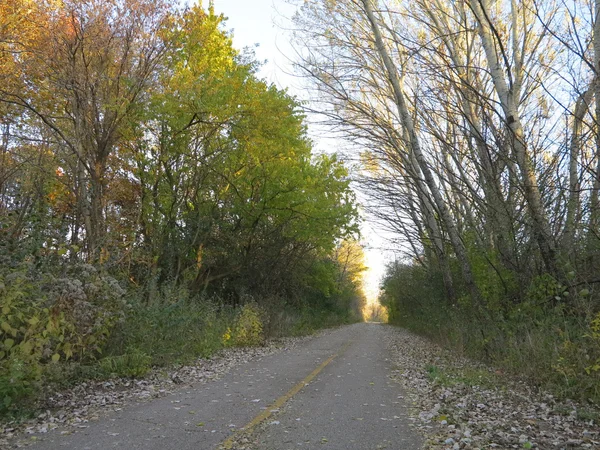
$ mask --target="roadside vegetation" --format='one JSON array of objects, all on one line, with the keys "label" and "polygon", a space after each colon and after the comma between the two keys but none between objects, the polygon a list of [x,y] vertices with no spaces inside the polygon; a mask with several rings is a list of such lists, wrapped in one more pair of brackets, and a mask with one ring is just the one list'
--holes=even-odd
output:
[{"label": "roadside vegetation", "polygon": [[357,212],[346,169],[335,155],[313,154],[297,100],[258,78],[253,54],[236,51],[224,29],[224,18],[197,5],[183,10],[176,2],[149,0],[63,2],[10,0],[0,3],[0,416],[11,417],[33,411],[42,385],[65,386],[87,378],[141,377],[153,366],[169,365],[209,356],[228,346],[261,346],[270,337],[307,334],[319,328],[359,320],[364,300],[359,277],[364,269],[362,250],[357,241]]},{"label": "roadside vegetation", "polygon": [[348,142],[349,149],[363,169],[358,182],[369,198],[368,209],[393,236],[401,255],[388,267],[381,298],[391,323],[400,324],[467,354],[526,377],[563,395],[599,405],[600,399],[600,77],[600,1],[523,0],[503,3],[489,0],[383,1],[366,0],[332,1],[310,0],[297,3],[299,11],[294,20],[298,70],[313,87],[312,108]]}]

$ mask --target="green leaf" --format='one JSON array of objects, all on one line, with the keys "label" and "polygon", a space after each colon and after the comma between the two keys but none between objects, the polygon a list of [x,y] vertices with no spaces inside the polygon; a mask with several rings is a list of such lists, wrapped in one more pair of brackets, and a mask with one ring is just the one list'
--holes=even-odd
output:
[{"label": "green leaf", "polygon": [[4,346],[6,350],[12,348],[15,342],[13,339],[9,338],[4,341]]},{"label": "green leaf", "polygon": [[56,363],[57,362],[59,361],[60,357],[61,356],[57,353],[55,353],[52,357],[52,362]]},{"label": "green leaf", "polygon": [[28,320],[28,322],[29,324],[34,326],[38,324],[40,320],[39,319],[37,316],[35,316]]},{"label": "green leaf", "polygon": [[0,323],[0,328],[4,331],[8,333],[12,331],[12,328],[8,322],[4,321]]},{"label": "green leaf", "polygon": [[33,349],[33,345],[31,341],[23,341],[19,346],[21,352],[26,355],[30,355]]}]

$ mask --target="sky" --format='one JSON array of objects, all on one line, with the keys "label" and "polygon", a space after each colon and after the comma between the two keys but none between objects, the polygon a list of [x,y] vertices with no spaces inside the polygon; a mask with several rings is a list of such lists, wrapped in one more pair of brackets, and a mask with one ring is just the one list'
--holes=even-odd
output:
[{"label": "sky", "polygon": [[[291,95],[296,95],[300,98],[307,98],[302,89],[303,82],[293,76],[293,69],[288,57],[293,54],[285,29],[290,23],[289,19],[296,9],[285,0],[213,0],[216,13],[223,13],[228,19],[224,28],[233,32],[233,45],[239,49],[250,47],[254,49],[257,60],[265,62],[258,75],[282,89],[287,89]],[[387,246],[380,230],[372,223],[366,220],[361,227],[362,240],[365,245],[366,264],[369,268],[365,277],[365,291],[370,302],[376,299],[379,283],[385,268],[385,263],[394,257],[391,252],[384,250]],[[334,152],[336,144],[330,139],[325,139],[315,132],[311,133],[308,129],[318,151]]]}]

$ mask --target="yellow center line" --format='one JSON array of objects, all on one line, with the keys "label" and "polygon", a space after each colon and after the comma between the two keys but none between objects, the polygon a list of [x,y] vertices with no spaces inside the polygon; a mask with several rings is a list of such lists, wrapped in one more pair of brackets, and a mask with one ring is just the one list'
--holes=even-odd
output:
[{"label": "yellow center line", "polygon": [[219,447],[224,450],[231,450],[237,437],[245,433],[249,433],[258,425],[272,415],[273,411],[281,408],[284,404],[298,393],[301,389],[307,385],[330,363],[338,356],[346,351],[352,342],[347,342],[339,353],[333,355],[323,362],[307,376],[285,394],[279,398],[261,413],[255,417],[247,424],[242,428],[233,433],[230,437],[221,443]]}]

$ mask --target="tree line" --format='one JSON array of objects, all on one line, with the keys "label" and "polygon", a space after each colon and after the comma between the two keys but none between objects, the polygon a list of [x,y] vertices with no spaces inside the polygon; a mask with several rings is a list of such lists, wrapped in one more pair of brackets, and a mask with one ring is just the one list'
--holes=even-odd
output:
[{"label": "tree line", "polygon": [[[0,3],[0,301],[2,305],[0,351],[0,393],[7,406],[42,375],[41,367],[55,360],[97,358],[120,326],[121,341],[112,348],[126,351],[128,332],[158,333],[161,317],[170,315],[174,304],[209,302],[220,311],[254,301],[263,313],[280,319],[284,309],[322,311],[344,320],[358,317],[364,300],[358,276],[365,269],[357,238],[357,210],[346,167],[334,155],[314,154],[300,106],[292,96],[259,78],[253,54],[234,49],[223,17],[199,6],[183,7],[168,0],[85,0],[49,1],[7,0]],[[201,334],[213,325],[191,326],[184,310],[180,317],[180,335],[195,341],[187,326]],[[139,339],[132,350],[138,356],[145,340]],[[172,339],[184,339],[163,327]],[[143,316],[145,309],[156,315]]]},{"label": "tree line", "polygon": [[404,256],[389,267],[382,286],[382,299],[389,309],[390,320],[401,322],[493,361],[504,362],[539,379],[544,378],[597,397],[600,354],[598,287],[600,268],[600,20],[600,2],[589,0],[507,0],[409,1],[363,0],[303,1],[295,18],[296,67],[308,80],[317,113],[349,143],[362,168],[358,181],[369,197],[369,211],[395,236]]}]

